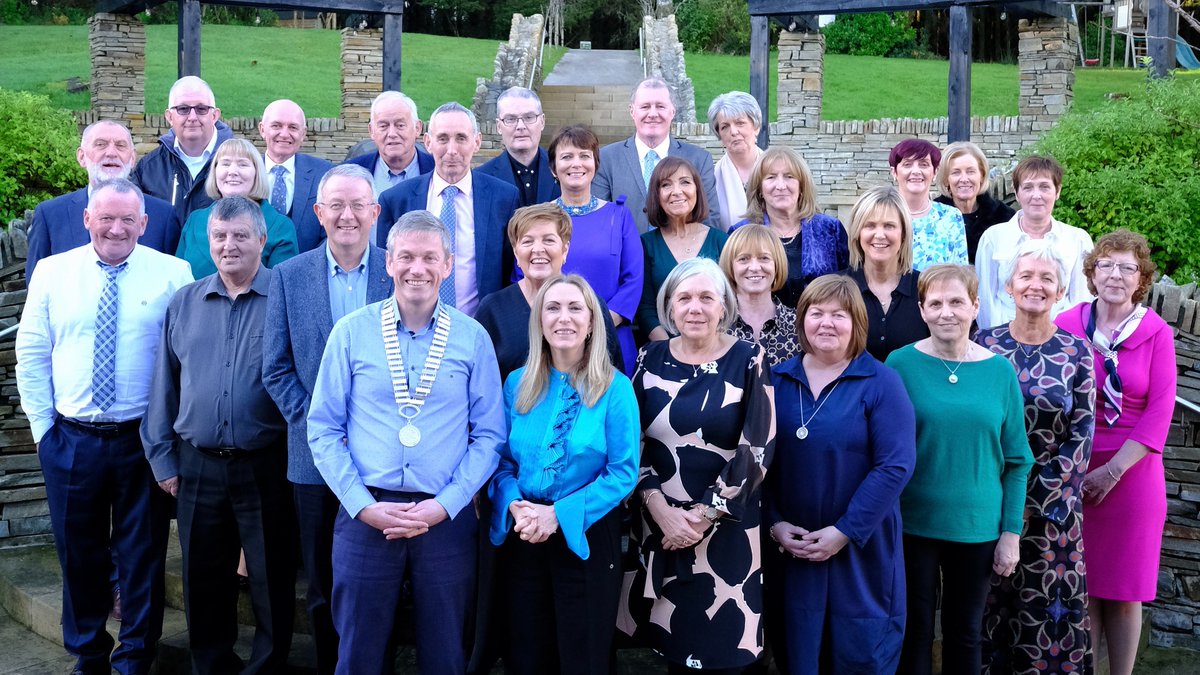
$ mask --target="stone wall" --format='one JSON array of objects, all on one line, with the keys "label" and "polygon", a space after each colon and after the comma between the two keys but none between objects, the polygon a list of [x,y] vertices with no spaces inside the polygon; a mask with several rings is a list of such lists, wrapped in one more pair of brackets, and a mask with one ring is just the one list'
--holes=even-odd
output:
[{"label": "stone wall", "polygon": [[527,17],[514,13],[511,23],[509,41],[499,46],[494,63],[494,76],[489,80],[478,78],[472,108],[479,120],[491,120],[496,118],[496,100],[503,91],[515,86],[537,89],[542,82],[542,53],[545,23],[543,15],[537,14]]},{"label": "stone wall", "polygon": [[696,119],[696,105],[694,87],[691,79],[687,75],[683,47],[678,37],[678,30],[673,13],[662,18],[644,17],[643,21],[646,70],[647,75],[660,77],[671,85],[677,110],[676,118],[689,120]]}]

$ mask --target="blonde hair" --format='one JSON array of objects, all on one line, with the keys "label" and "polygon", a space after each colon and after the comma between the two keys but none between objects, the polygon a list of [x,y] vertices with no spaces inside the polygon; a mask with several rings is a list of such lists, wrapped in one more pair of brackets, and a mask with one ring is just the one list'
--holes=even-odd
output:
[{"label": "blonde hair", "polygon": [[561,284],[569,284],[579,289],[591,314],[590,335],[585,339],[584,360],[569,375],[572,386],[578,391],[582,402],[587,407],[593,407],[608,389],[615,372],[608,353],[606,328],[598,298],[586,280],[577,273],[553,277],[545,282],[532,303],[529,325],[529,351],[524,371],[517,389],[515,409],[520,414],[526,414],[543,399],[548,389],[552,360],[549,346],[544,338],[541,315],[546,295],[551,288]]},{"label": "blonde hair", "polygon": [[738,228],[731,233],[720,254],[719,265],[736,292],[737,283],[733,269],[733,265],[737,258],[745,254],[767,253],[772,259],[774,270],[774,276],[771,287],[772,293],[783,287],[788,275],[788,264],[786,253],[778,236],[766,226],[751,223]]},{"label": "blonde hair", "polygon": [[913,235],[911,217],[899,191],[893,185],[881,185],[869,189],[861,195],[852,207],[848,231],[849,247],[849,267],[854,270],[861,269],[866,257],[860,241],[861,230],[865,222],[880,210],[890,208],[897,213],[901,224],[901,242],[898,254],[898,263],[900,275],[912,271],[913,251]]},{"label": "blonde hair", "polygon": [[250,141],[240,138],[234,138],[222,142],[215,151],[210,162],[208,175],[205,181],[205,192],[214,200],[224,197],[219,191],[216,182],[216,168],[219,161],[227,156],[248,159],[254,164],[255,174],[252,188],[245,196],[257,202],[262,202],[268,198],[270,193],[265,178],[265,166],[261,155],[257,149]]},{"label": "blonde hair", "polygon": [[946,147],[936,173],[934,181],[943,195],[950,196],[952,192],[949,182],[950,166],[956,158],[966,155],[975,159],[981,176],[976,196],[987,191],[989,186],[989,171],[988,162],[981,148],[972,142],[966,141],[952,143]]},{"label": "blonde hair", "polygon": [[536,224],[543,221],[552,223],[555,227],[555,231],[564,244],[569,245],[572,237],[573,229],[572,220],[564,210],[553,202],[546,202],[516,209],[507,226],[507,234],[510,244],[515,248],[522,237]]},{"label": "blonde hair", "polygon": [[929,288],[936,284],[957,281],[963,285],[971,302],[978,301],[978,278],[972,266],[944,263],[933,265],[921,271],[918,281],[918,294],[919,302],[923,304]]},{"label": "blonde hair", "polygon": [[815,183],[810,170],[804,159],[794,150],[787,146],[773,146],[763,152],[752,168],[747,185],[747,210],[743,217],[751,222],[761,224],[765,223],[766,207],[762,189],[762,184],[766,173],[776,162],[783,162],[787,170],[795,174],[799,182],[798,208],[801,222],[810,218],[818,211]]}]

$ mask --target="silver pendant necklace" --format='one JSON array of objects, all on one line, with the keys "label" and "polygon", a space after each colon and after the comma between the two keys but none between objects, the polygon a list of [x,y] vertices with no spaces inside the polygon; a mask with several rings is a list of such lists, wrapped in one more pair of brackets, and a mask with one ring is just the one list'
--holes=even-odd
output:
[{"label": "silver pendant necklace", "polygon": [[965,358],[970,349],[969,343],[968,346],[961,359],[957,361],[956,365],[952,370],[950,367],[940,356],[936,356],[949,373],[949,375],[947,379],[950,384],[955,384],[960,380],[956,374],[957,370],[965,363]]},{"label": "silver pendant necklace", "polygon": [[829,390],[814,410],[812,414],[805,420],[804,412],[803,399],[801,395],[800,400],[800,408],[801,426],[797,429],[796,434],[797,438],[804,441],[809,435],[809,431],[807,427],[813,420],[825,403],[831,397],[833,392],[841,382],[839,379]]}]

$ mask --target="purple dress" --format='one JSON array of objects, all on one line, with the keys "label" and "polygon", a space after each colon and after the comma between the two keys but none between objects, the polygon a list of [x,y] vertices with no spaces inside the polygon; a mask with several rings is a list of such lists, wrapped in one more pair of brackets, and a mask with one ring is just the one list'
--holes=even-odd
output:
[{"label": "purple dress", "polygon": [[641,298],[644,272],[643,251],[637,227],[628,208],[621,204],[609,202],[589,214],[572,217],[573,230],[571,242],[563,269],[563,273],[576,273],[585,278],[599,297],[606,302],[609,309],[625,319],[616,330],[627,376],[632,375],[637,359],[637,350],[634,340],[631,324]]}]

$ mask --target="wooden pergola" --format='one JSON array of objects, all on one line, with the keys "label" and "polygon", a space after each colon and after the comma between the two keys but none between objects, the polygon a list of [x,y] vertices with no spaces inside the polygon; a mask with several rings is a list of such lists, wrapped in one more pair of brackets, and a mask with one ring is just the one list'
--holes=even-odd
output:
[{"label": "wooden pergola", "polygon": [[[400,91],[401,87],[401,62],[404,0],[205,0],[204,4],[247,7],[276,10],[331,11],[383,15],[383,89]],[[178,32],[178,76],[201,75],[201,0],[177,0],[179,7]],[[97,12],[131,15],[164,4],[169,0],[100,0],[95,7]]]},{"label": "wooden pergola", "polygon": [[[1070,3],[1049,0],[1033,0],[1021,2],[1007,2],[1003,0],[748,0],[751,25],[750,91],[764,112],[769,110],[769,20],[774,19],[793,30],[817,30],[816,15],[942,9],[948,8],[950,16],[948,98],[948,138],[950,142],[970,140],[971,125],[970,102],[972,32],[970,9],[977,6],[999,6],[1019,17],[1071,17]],[[1149,51],[1156,76],[1165,76],[1174,62],[1173,45],[1168,37],[1170,33],[1170,9],[1164,0],[1148,0],[1148,18]],[[760,130],[759,145],[766,148],[768,141],[766,124]]]}]

